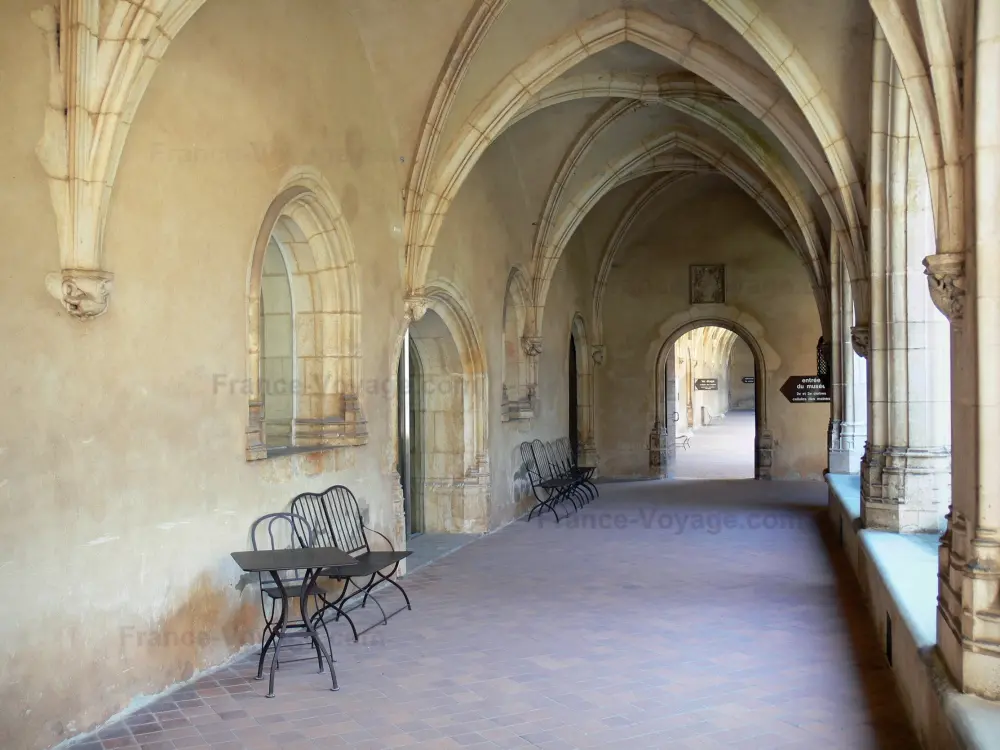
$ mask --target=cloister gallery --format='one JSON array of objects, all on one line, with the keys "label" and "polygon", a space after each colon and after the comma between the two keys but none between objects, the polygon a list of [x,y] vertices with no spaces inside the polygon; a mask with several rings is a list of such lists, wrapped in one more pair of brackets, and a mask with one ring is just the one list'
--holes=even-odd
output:
[{"label": "cloister gallery", "polygon": [[[3,414],[0,418],[0,748],[186,747],[1000,747],[1000,3],[993,0],[55,0],[5,0],[0,7],[0,274]],[[274,702],[254,680],[263,624],[257,578],[233,563],[255,519],[336,484],[351,488],[365,524],[397,552],[433,543],[427,568],[407,557],[395,574],[414,604],[355,642],[341,619],[327,622],[342,686],[331,693],[312,667],[281,663]],[[520,446],[568,437],[566,471],[591,474],[601,494],[570,524],[524,522],[539,486]],[[692,537],[653,523],[583,521],[648,505],[669,513],[789,509],[808,526]],[[747,425],[746,472],[689,482],[677,469],[713,431]],[[274,733],[260,712],[281,705],[286,734]]]}]

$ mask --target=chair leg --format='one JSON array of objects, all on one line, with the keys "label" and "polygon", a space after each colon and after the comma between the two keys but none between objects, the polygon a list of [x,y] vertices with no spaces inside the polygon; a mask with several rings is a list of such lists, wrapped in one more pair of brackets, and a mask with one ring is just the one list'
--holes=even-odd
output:
[{"label": "chair leg", "polygon": [[388,577],[380,572],[378,574],[383,580],[396,587],[404,597],[408,610],[412,610],[410,601],[405,591],[391,576],[395,573],[398,568],[398,562],[391,573],[390,572]]}]

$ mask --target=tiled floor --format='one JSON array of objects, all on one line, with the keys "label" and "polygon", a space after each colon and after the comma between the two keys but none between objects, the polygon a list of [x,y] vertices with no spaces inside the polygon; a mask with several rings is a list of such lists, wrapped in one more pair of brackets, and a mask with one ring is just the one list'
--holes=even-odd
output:
[{"label": "tiled floor", "polygon": [[80,748],[214,748],[224,750],[279,748],[607,748],[693,750],[720,748],[851,750],[916,748],[850,571],[817,530],[826,494],[822,484],[739,482],[655,482],[602,485],[602,499],[557,526],[550,520],[517,523],[403,579],[415,606],[353,644],[343,637],[344,625],[333,625],[340,691],[334,693],[312,663],[287,664],[278,671],[276,699],[265,699],[266,682],[254,682],[255,665],[249,662],[213,674],[163,700]]},{"label": "tiled floor", "polygon": [[437,533],[423,533],[408,539],[406,548],[412,553],[406,560],[406,571],[410,575],[430,563],[451,554],[456,550],[478,539],[481,534]]},{"label": "tiled floor", "polygon": [[692,434],[689,448],[677,450],[674,476],[679,479],[727,479],[754,478],[755,415],[753,411],[729,411],[718,424],[701,427]]}]

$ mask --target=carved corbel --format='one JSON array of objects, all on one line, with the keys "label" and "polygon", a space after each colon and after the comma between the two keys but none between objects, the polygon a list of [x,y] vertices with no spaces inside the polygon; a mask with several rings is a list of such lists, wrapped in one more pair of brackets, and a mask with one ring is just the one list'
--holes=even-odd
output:
[{"label": "carved corbel", "polygon": [[592,359],[596,365],[603,365],[605,358],[605,346],[602,344],[592,346]]},{"label": "carved corbel", "polygon": [[855,326],[851,328],[851,340],[852,346],[856,354],[864,358],[868,358],[870,339],[869,327],[866,325],[861,326]]},{"label": "carved corbel", "polygon": [[421,319],[425,314],[430,304],[430,298],[418,295],[408,295],[404,301],[404,317],[410,324],[415,323]]},{"label": "carved corbel", "polygon": [[50,294],[62,303],[65,309],[74,317],[80,320],[87,320],[97,317],[106,312],[108,305],[108,298],[113,287],[113,275],[106,272],[68,269],[58,273],[47,274],[46,287]]},{"label": "carved corbel", "polygon": [[539,356],[542,352],[542,341],[541,337],[533,336],[524,336],[521,341],[523,350],[526,356],[533,357]]},{"label": "carved corbel", "polygon": [[64,3],[46,6],[31,13],[32,22],[44,33],[49,59],[49,91],[42,136],[36,148],[36,154],[48,178],[56,219],[62,271],[47,275],[45,282],[46,288],[72,316],[80,320],[94,319],[107,311],[113,276],[102,269],[101,246],[104,193],[116,161],[100,147],[99,141],[105,133],[102,120],[116,113],[91,111],[102,99],[106,84],[100,77],[98,61],[100,6],[98,2]]},{"label": "carved corbel", "polygon": [[963,318],[966,289],[964,266],[964,255],[959,253],[940,253],[924,258],[923,263],[927,277],[931,299],[937,308],[954,324]]}]

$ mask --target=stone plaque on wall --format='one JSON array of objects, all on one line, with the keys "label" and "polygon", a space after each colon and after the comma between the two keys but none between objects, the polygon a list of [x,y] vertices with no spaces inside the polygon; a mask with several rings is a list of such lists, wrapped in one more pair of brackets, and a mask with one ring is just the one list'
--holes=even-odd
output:
[{"label": "stone plaque on wall", "polygon": [[690,265],[690,304],[720,304],[725,303],[725,265]]}]

